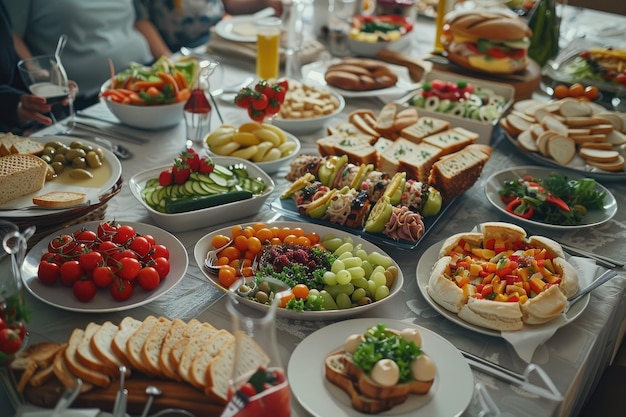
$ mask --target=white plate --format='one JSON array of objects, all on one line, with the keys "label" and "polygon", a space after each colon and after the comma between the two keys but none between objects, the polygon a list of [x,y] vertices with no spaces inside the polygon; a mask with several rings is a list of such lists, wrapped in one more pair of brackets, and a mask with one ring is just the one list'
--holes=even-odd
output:
[{"label": "white plate", "polygon": [[[0,209],[5,208],[32,206],[32,197],[49,192],[55,191],[80,192],[87,194],[85,201],[95,204],[99,203],[99,197],[113,188],[120,178],[122,171],[121,163],[115,155],[107,149],[97,144],[81,138],[49,136],[51,137],[30,137],[29,139],[43,143],[58,141],[68,145],[75,141],[79,141],[83,144],[102,149],[105,159],[103,166],[96,169],[89,169],[96,175],[100,175],[97,173],[109,173],[103,182],[97,179],[82,180],[73,182],[69,180],[69,174],[64,172],[62,181],[54,180],[46,182],[43,188],[38,191],[0,205]],[[19,218],[35,216],[44,216],[50,214],[58,214],[64,210],[53,210],[37,209],[36,211],[20,210],[14,210],[0,211],[0,216],[5,217]]]},{"label": "white plate", "polygon": [[[444,239],[427,249],[419,260],[416,271],[416,277],[418,286],[423,296],[432,307],[443,316],[449,320],[467,329],[472,330],[487,335],[499,337],[502,336],[500,331],[485,328],[465,321],[459,318],[458,315],[442,307],[431,298],[427,290],[428,285],[432,268],[439,258],[439,252],[443,244]],[[590,299],[589,293],[572,306],[566,316],[566,320],[560,322],[559,327],[562,327],[577,318],[586,308]],[[543,327],[551,326],[551,323],[536,325],[525,325],[517,332],[524,332],[524,329],[531,329],[535,332]]]},{"label": "white plate", "polygon": [[[403,288],[403,274],[398,264],[393,260],[394,265],[398,268],[398,275],[394,283],[391,287],[389,296],[373,303],[348,309],[323,311],[308,311],[298,312],[282,308],[278,309],[277,315],[283,317],[294,319],[315,320],[330,320],[356,316],[366,311],[390,300]],[[315,232],[321,237],[327,234],[332,234],[337,237],[351,237],[355,246],[360,244],[367,252],[377,251],[382,254],[390,256],[377,246],[352,234],[328,227],[312,224],[296,222],[272,222],[267,225],[282,228],[287,227],[291,228],[300,227],[306,232]],[[208,280],[219,289],[226,291],[228,290],[219,284],[216,276],[209,274],[204,267],[204,262],[208,251],[212,249],[211,241],[214,236],[219,234],[231,236],[232,225],[212,232],[199,239],[194,248],[194,258],[199,268]],[[258,310],[266,311],[269,306],[241,297],[242,302]],[[242,226],[253,225],[253,222]]]},{"label": "white plate", "polygon": [[336,97],[340,105],[330,114],[312,118],[290,119],[282,118],[278,117],[273,119],[271,123],[292,134],[303,134],[312,133],[321,129],[324,129],[327,121],[339,114],[345,108],[345,101],[343,96],[332,90],[331,94]]},{"label": "white plate", "polygon": [[424,351],[435,363],[437,370],[435,381],[429,393],[423,396],[410,395],[406,402],[380,414],[384,416],[413,417],[458,416],[466,409],[472,398],[474,386],[474,379],[469,366],[460,353],[451,343],[434,332],[411,323],[381,318],[363,318],[339,322],[322,328],[305,338],[296,348],[291,355],[288,366],[288,379],[294,396],[308,412],[317,417],[342,417],[367,415],[356,411],[351,406],[348,395],[325,378],[324,371],[324,359],[326,355],[340,349],[346,338],[351,335],[365,330],[380,323],[386,324],[388,328],[400,330],[410,327],[419,329],[422,339]]},{"label": "white plate", "polygon": [[47,245],[52,238],[64,233],[70,233],[81,228],[96,231],[101,221],[96,221],[75,225],[53,233],[39,242],[28,252],[22,268],[23,282],[32,295],[44,302],[55,307],[65,310],[87,313],[100,313],[121,311],[131,309],[146,304],[159,298],[176,286],[183,278],[186,272],[188,264],[188,255],[183,245],[176,237],[161,229],[151,225],[133,222],[127,222],[116,219],[119,223],[132,226],[139,234],[149,234],[153,236],[157,243],[165,245],[169,249],[170,255],[170,272],[157,288],[151,291],[146,291],[137,287],[130,298],[124,301],[115,301],[111,296],[108,289],[98,289],[95,298],[88,302],[80,302],[73,296],[71,288],[64,286],[59,283],[51,286],[42,284],[37,277],[38,265],[41,257],[47,250]]},{"label": "white plate", "polygon": [[[406,67],[385,63],[391,70],[397,74],[398,78],[396,85],[386,88],[364,91],[353,91],[341,89],[333,86],[328,86],[344,97],[348,98],[357,97],[375,97],[385,95],[402,95],[411,90],[417,89],[422,84],[413,82]],[[313,83],[326,86],[325,73],[328,67],[339,62],[339,58],[327,61],[318,61],[302,66],[303,81],[309,81]]]},{"label": "white plate", "polygon": [[215,32],[221,37],[225,39],[237,42],[256,42],[257,39],[255,25],[259,19],[252,15],[244,15],[240,16],[233,16],[227,19],[220,20],[215,27]]},{"label": "white plate", "polygon": [[[506,210],[506,204],[500,199],[499,190],[503,188],[505,181],[514,180],[529,175],[536,178],[546,178],[552,173],[558,172],[554,169],[548,168],[529,166],[508,168],[493,174],[486,181],[484,190],[487,197],[492,205],[513,219],[531,226],[538,226],[551,229],[560,230],[573,230],[600,225],[611,219],[617,213],[617,203],[613,195],[603,186],[596,182],[596,190],[606,193],[605,203],[602,210],[589,210],[582,220],[581,225],[558,225],[545,223],[534,220],[521,218],[510,213]],[[571,179],[579,179],[585,177],[581,175],[558,173],[566,176]]]},{"label": "white plate", "polygon": [[224,157],[213,157],[214,162],[223,166],[240,163],[245,164],[251,177],[260,178],[268,186],[262,194],[249,199],[193,211],[181,213],[169,214],[156,211],[145,202],[141,194],[148,180],[159,176],[160,172],[171,167],[170,165],[149,169],[136,174],[129,180],[129,187],[133,195],[144,207],[159,226],[171,232],[179,232],[193,230],[222,223],[256,214],[274,190],[275,186],[274,181],[262,170],[256,165],[240,158]]}]

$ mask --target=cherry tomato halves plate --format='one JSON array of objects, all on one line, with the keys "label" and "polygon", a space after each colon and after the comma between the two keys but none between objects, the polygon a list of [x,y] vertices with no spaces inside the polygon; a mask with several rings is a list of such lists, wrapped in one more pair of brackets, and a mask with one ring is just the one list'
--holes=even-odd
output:
[{"label": "cherry tomato halves plate", "polygon": [[102,221],[94,221],[68,227],[53,233],[39,242],[28,252],[22,268],[22,277],[25,286],[32,295],[44,302],[55,307],[66,310],[89,313],[97,313],[121,311],[131,309],[146,304],[159,298],[176,286],[182,279],[187,271],[188,261],[188,255],[182,243],[175,237],[169,233],[157,227],[142,223],[118,221],[119,224],[132,226],[138,234],[153,236],[157,244],[165,245],[169,249],[170,257],[170,272],[160,283],[158,287],[151,291],[146,291],[138,286],[134,289],[132,296],[124,301],[117,301],[112,298],[108,288],[98,289],[96,296],[88,302],[80,302],[72,293],[72,288],[58,283],[51,285],[45,285],[37,277],[38,266],[42,255],[47,251],[48,243],[55,237],[62,234],[69,234],[82,228],[95,231]]}]

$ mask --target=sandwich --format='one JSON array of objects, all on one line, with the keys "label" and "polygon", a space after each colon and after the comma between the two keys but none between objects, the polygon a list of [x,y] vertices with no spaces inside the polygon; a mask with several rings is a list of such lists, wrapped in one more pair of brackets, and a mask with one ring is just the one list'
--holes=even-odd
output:
[{"label": "sandwich", "polygon": [[527,67],[529,62],[527,52],[530,45],[530,38],[532,32],[526,23],[519,18],[494,12],[466,12],[462,13],[452,13],[446,16],[442,38],[442,42],[450,60],[466,68],[476,71],[499,74],[512,74],[523,70]]}]

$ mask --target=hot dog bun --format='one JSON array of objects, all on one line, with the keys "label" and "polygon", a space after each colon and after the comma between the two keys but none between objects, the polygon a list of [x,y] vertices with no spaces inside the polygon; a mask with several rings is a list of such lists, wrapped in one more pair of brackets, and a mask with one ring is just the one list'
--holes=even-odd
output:
[{"label": "hot dog bun", "polygon": [[396,74],[386,65],[376,60],[351,58],[352,59],[345,59],[336,64],[332,65],[326,70],[325,79],[329,85],[346,90],[355,91],[364,91],[381,89],[390,87],[396,84],[398,78]]},{"label": "hot dog bun", "polygon": [[519,18],[504,14],[488,11],[490,12],[459,12],[447,14],[444,26],[443,44],[450,60],[466,68],[482,72],[504,74],[510,74],[524,70],[528,65],[527,49],[530,45],[530,37],[532,33],[527,24]]}]

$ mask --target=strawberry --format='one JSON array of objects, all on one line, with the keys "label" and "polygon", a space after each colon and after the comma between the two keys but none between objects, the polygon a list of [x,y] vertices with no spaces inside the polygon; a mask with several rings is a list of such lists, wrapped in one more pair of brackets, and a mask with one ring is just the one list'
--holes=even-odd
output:
[{"label": "strawberry", "polygon": [[198,171],[202,174],[208,174],[214,171],[214,163],[210,157],[204,157],[200,159]]},{"label": "strawberry", "polygon": [[174,183],[179,185],[185,183],[190,176],[191,171],[188,165],[184,163],[181,159],[176,159],[174,165],[172,169],[173,179]]},{"label": "strawberry", "polygon": [[159,176],[159,184],[162,186],[167,186],[172,184],[173,178],[172,171],[169,169],[162,171]]},{"label": "strawberry", "polygon": [[275,86],[266,85],[260,92],[266,96],[270,101],[274,98],[276,91],[276,90]]},{"label": "strawberry", "polygon": [[193,172],[197,172],[200,164],[200,156],[192,149],[190,148],[182,153],[180,157],[185,164],[189,166],[190,170]]}]

